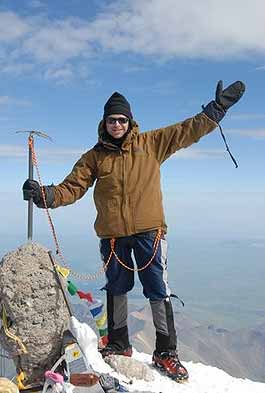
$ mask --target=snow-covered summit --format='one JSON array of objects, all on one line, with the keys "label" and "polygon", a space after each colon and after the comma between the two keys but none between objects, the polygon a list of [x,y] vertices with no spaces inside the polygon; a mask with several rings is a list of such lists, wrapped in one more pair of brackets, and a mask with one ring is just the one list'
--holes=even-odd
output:
[{"label": "snow-covered summit", "polygon": [[[132,385],[127,388],[131,391],[166,393],[176,392],[181,393],[265,393],[265,384],[244,379],[235,378],[217,368],[203,365],[199,363],[187,362],[183,362],[189,371],[190,377],[189,381],[182,384],[177,383],[164,376],[156,370],[153,371],[154,381],[150,382],[135,380]],[[133,353],[133,358],[148,364],[151,364],[151,355],[140,353],[134,350]]]},{"label": "snow-covered summit", "polygon": [[[189,371],[190,377],[189,381],[182,384],[180,384],[163,375],[158,371],[152,367],[152,356],[147,354],[138,352],[134,348],[132,358],[145,364],[149,367],[153,375],[153,380],[149,382],[139,379],[133,378],[131,384],[126,384],[128,390],[135,393],[140,392],[150,393],[153,392],[169,393],[173,392],[184,393],[265,393],[265,383],[255,382],[245,379],[236,378],[217,368],[200,364],[202,363],[183,362]],[[94,332],[87,324],[78,322],[74,317],[71,317],[71,331],[76,338],[88,362],[95,371],[109,373],[116,377],[123,383],[128,379],[121,374],[117,374],[105,362],[97,349],[97,338]]]}]

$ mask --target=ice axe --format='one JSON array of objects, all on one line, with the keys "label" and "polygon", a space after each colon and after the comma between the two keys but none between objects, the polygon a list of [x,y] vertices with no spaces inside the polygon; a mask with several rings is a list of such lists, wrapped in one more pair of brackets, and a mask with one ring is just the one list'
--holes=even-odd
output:
[{"label": "ice axe", "polygon": [[[27,133],[29,134],[28,141],[28,178],[29,180],[33,180],[33,162],[32,151],[32,147],[34,147],[34,135],[48,139],[51,141],[53,140],[46,134],[41,131],[31,130],[27,130],[23,131],[16,131],[16,133]],[[28,228],[27,237],[29,242],[33,241],[32,240],[33,222],[33,198],[31,197],[28,202]]]}]

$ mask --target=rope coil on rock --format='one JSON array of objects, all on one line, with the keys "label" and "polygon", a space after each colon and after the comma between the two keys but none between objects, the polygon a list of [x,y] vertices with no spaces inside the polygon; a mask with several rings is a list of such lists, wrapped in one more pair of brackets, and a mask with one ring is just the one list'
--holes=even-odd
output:
[{"label": "rope coil on rock", "polygon": [[28,352],[25,346],[20,338],[11,332],[10,331],[8,326],[7,313],[4,305],[2,305],[2,316],[3,328],[6,335],[6,336],[15,341],[20,348],[22,352],[22,353],[27,354]]},{"label": "rope coil on rock", "polygon": [[33,164],[36,169],[38,181],[40,185],[41,190],[41,194],[43,201],[47,217],[55,244],[56,248],[56,253],[60,258],[63,265],[69,270],[71,275],[78,280],[83,281],[95,280],[102,274],[106,271],[113,255],[114,255],[117,261],[125,268],[131,271],[137,272],[142,271],[147,268],[153,261],[158,250],[160,240],[162,236],[162,232],[161,228],[158,229],[156,237],[153,246],[154,252],[150,259],[145,264],[142,268],[132,268],[126,265],[118,256],[115,251],[115,243],[116,239],[114,238],[110,239],[111,250],[110,254],[107,260],[99,271],[93,274],[81,274],[73,271],[67,264],[62,253],[56,233],[54,225],[47,205],[45,191],[41,178],[36,153],[34,147],[34,142],[33,137],[31,134],[28,139],[28,144],[32,154],[32,158]]}]

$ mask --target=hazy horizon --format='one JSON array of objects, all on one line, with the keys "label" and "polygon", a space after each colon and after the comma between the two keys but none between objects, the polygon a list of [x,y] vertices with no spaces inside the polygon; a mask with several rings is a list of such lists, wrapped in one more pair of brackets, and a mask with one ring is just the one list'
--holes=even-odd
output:
[{"label": "hazy horizon", "polygon": [[[175,308],[188,314],[194,319],[215,324],[221,327],[234,329],[242,327],[250,327],[265,322],[264,291],[264,250],[263,243],[258,243],[256,239],[207,238],[203,236],[190,238],[177,235],[173,236],[167,235],[169,247],[168,258],[169,284],[172,292],[185,301],[184,309],[179,302],[174,300]],[[98,250],[98,238],[85,239],[84,233],[80,240],[77,236],[64,238],[61,242],[64,257],[74,271],[92,274],[99,270],[101,266],[101,262]],[[100,290],[105,284],[104,274],[98,280],[86,282],[79,282],[74,278],[70,278],[80,289],[92,291],[93,296],[104,299],[104,294]],[[149,303],[142,294],[141,286],[136,273],[135,278],[135,287],[129,294],[129,302],[139,305],[143,305]],[[51,239],[43,237],[39,243],[55,252]],[[17,246],[27,243],[20,240],[11,247],[12,238],[6,243],[10,245],[7,252],[14,250]],[[2,246],[0,241],[0,251]]]}]

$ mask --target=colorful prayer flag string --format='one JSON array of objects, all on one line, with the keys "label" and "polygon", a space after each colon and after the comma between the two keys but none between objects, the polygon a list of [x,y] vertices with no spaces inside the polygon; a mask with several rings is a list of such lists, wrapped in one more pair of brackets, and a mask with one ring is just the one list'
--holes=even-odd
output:
[{"label": "colorful prayer flag string", "polygon": [[68,285],[67,289],[71,296],[73,296],[77,293],[77,289],[76,287],[72,282],[68,281],[67,280]]},{"label": "colorful prayer flag string", "polygon": [[[81,300],[82,299],[87,300],[89,304],[88,305],[90,312],[96,323],[99,333],[100,339],[99,346],[103,346],[107,345],[108,340],[107,317],[107,313],[101,300],[96,299],[95,300],[90,292],[85,293],[85,292],[79,290],[71,281],[67,280],[67,288],[70,295],[73,296],[77,294]],[[61,266],[57,265],[56,268],[59,273],[66,279],[70,273],[69,269],[62,268]]]},{"label": "colorful prayer flag string", "polygon": [[96,320],[96,324],[98,328],[102,328],[106,323],[107,319],[107,312],[105,311],[100,318]]},{"label": "colorful prayer flag string", "polygon": [[66,278],[68,277],[70,273],[70,269],[68,269],[58,265],[56,265],[56,270],[64,277],[62,278]]},{"label": "colorful prayer flag string", "polygon": [[89,300],[87,301],[91,303],[93,302],[93,298],[91,293],[90,292],[86,293],[85,293],[81,291],[77,291],[77,293],[80,299],[84,299]]}]

